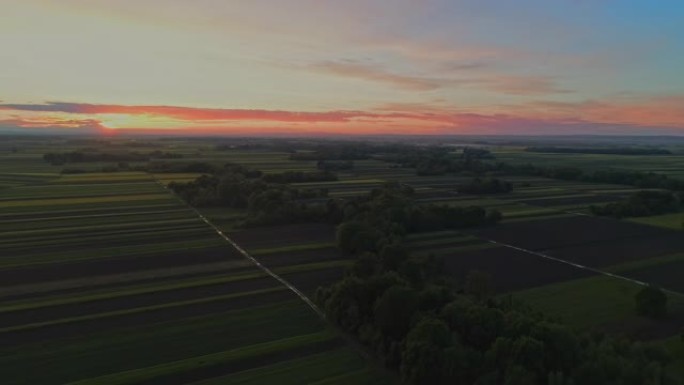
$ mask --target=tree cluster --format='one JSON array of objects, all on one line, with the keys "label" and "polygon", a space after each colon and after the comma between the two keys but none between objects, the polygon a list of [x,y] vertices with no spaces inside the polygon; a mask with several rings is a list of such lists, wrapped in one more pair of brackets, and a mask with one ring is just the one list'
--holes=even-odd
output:
[{"label": "tree cluster", "polygon": [[209,175],[202,175],[193,181],[185,183],[173,182],[168,185],[176,194],[193,206],[217,206],[247,209],[247,217],[243,225],[248,226],[276,224],[309,221],[327,221],[327,207],[323,204],[308,204],[302,201],[314,198],[327,198],[327,189],[299,189],[280,183],[269,183],[261,172],[239,165],[228,163],[221,170]]},{"label": "tree cluster", "polygon": [[546,153],[580,154],[595,154],[618,155],[672,155],[671,151],[665,149],[653,148],[623,147],[607,148],[590,148],[568,147],[526,147],[525,152]]},{"label": "tree cluster", "polygon": [[640,217],[657,215],[669,213],[680,212],[682,205],[682,201],[684,198],[684,193],[675,193],[668,191],[654,191],[644,190],[632,194],[624,200],[619,202],[610,203],[603,205],[592,205],[590,208],[593,214],[601,216],[610,216],[618,218],[629,217]]},{"label": "tree cluster", "polygon": [[[672,361],[663,347],[607,338],[601,335],[579,333],[509,298],[495,299],[488,275],[472,271],[462,285],[444,275],[443,261],[435,256],[410,256],[401,242],[402,227],[392,222],[379,226],[360,211],[339,227],[338,242],[343,249],[356,253],[357,257],[344,279],[326,288],[318,288],[315,300],[324,310],[328,318],[367,347],[389,368],[398,371],[406,384],[560,384],[678,384],[665,368]],[[404,218],[403,214],[386,207],[385,214],[395,218]],[[388,197],[382,194],[374,198],[381,206]],[[370,210],[373,217],[377,212]]]},{"label": "tree cluster", "polygon": [[[340,213],[339,217],[341,221],[337,234],[338,243],[340,248],[350,253],[373,252],[379,252],[385,244],[399,242],[406,234],[411,233],[464,228],[498,223],[502,216],[500,212],[494,210],[488,211],[478,206],[466,207],[458,207],[436,204],[420,204],[415,201],[413,189],[409,186],[397,183],[388,183],[381,188],[373,189],[367,196],[359,197],[346,201],[342,206],[331,211]],[[331,202],[328,207],[335,203]]]},{"label": "tree cluster", "polygon": [[404,235],[413,232],[476,226],[497,222],[501,214],[486,213],[477,207],[452,211],[447,207],[415,205],[411,187],[395,183],[373,190],[368,196],[351,201],[340,207],[342,220],[337,233],[338,246],[343,250],[356,255],[355,261],[343,280],[317,291],[316,300],[330,320],[352,335],[373,352],[387,367],[397,371],[408,384],[586,384],[677,384],[665,369],[672,359],[662,347],[611,339],[601,335],[578,333],[509,298],[496,299],[488,274],[471,272],[461,285],[446,275],[442,259],[431,255],[421,256],[410,255],[403,244]]},{"label": "tree cluster", "polygon": [[668,299],[665,293],[657,287],[651,285],[643,286],[643,289],[638,292],[635,297],[636,313],[643,316],[656,319],[664,318],[667,314],[667,305]]}]

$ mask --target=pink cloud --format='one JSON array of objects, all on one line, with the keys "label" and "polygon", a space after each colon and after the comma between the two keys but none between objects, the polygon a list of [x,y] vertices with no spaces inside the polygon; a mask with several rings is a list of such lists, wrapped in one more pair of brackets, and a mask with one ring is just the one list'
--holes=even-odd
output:
[{"label": "pink cloud", "polygon": [[[581,133],[628,134],[684,134],[684,112],[680,107],[684,101],[684,95],[644,99],[624,99],[613,101],[591,101],[574,103],[540,102],[502,108],[497,111],[465,110],[436,105],[414,104],[390,104],[366,111],[354,111],[336,110],[319,112],[201,108],[170,106],[140,106],[73,103],[21,104],[0,104],[0,109],[14,114],[28,113],[31,117],[18,117],[3,121],[0,127],[41,128],[87,128],[97,130],[106,129],[109,114],[129,115],[137,118],[116,127],[123,130],[145,130],[159,132],[227,133],[258,134],[467,134],[577,134]],[[163,117],[161,127],[130,127],[138,122],[145,122],[145,117]]]}]

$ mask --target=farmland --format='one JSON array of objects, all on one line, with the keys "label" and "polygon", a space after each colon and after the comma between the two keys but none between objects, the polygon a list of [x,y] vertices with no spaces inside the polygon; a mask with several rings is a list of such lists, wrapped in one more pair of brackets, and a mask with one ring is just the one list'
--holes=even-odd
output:
[{"label": "farmland", "polygon": [[[78,173],[61,173],[68,166],[52,166],[41,159],[51,145],[74,151],[82,146],[67,139],[17,139],[18,153],[0,153],[0,371],[10,384],[64,383],[93,384],[163,383],[180,378],[180,383],[317,383],[321,384],[396,383],[396,379],[364,356],[357,346],[265,270],[258,267],[216,233],[221,231],[265,267],[312,299],[320,287],[335,284],[355,263],[351,255],[338,249],[335,224],[306,222],[246,227],[240,225],[249,214],[243,207],[198,207],[208,224],[165,186],[194,181],[202,172],[148,172],[141,170],[102,171],[110,164],[94,162],[81,165]],[[524,302],[580,330],[594,330],[650,341],[664,341],[676,353],[682,350],[673,340],[684,325],[684,289],[679,278],[684,270],[681,213],[629,219],[591,217],[589,206],[619,201],[639,189],[634,186],[551,179],[538,176],[498,175],[514,185],[512,193],[479,195],[457,193],[456,187],[473,179],[469,174],[417,176],[415,170],[372,157],[355,161],[353,169],[335,172],[339,180],[290,184],[294,188],[326,191],[329,198],[349,200],[392,182],[412,187],[417,205],[476,206],[502,213],[501,222],[494,226],[418,232],[407,235],[405,245],[411,255],[440,258],[445,273],[461,286],[472,270],[487,273],[497,296]],[[273,146],[217,148],[211,142],[194,139],[168,140],[137,144],[137,151],[160,149],[184,156],[162,161],[176,166],[199,161],[219,167],[226,163],[237,164],[270,174],[317,171],[317,161],[290,159],[292,153]],[[524,153],[513,147],[498,147],[493,152],[500,161],[545,163],[598,169],[614,161],[615,156]],[[666,288],[671,311],[665,320],[652,320],[634,314],[634,297],[645,282]],[[620,169],[661,171],[677,177],[684,169],[677,154],[670,157],[620,160]],[[131,142],[114,138],[107,146],[127,147]],[[40,363],[41,371],[29,369]]]},{"label": "farmland", "polygon": [[[249,380],[258,383],[281,383],[284,373],[294,381],[344,383],[350,377],[359,383],[388,381],[385,375],[366,361],[360,353],[287,288],[255,266],[221,238],[191,210],[161,186],[153,176],[143,172],[60,174],[58,169],[44,169],[38,153],[12,157],[12,173],[2,174],[7,185],[0,193],[0,369],[5,384],[77,383],[88,384],[168,383],[182,378],[183,383],[230,383]],[[319,282],[313,271],[340,271],[347,262],[338,257],[323,267],[319,259],[284,261],[273,270],[314,291]],[[165,176],[160,182],[188,179],[188,175]]]}]

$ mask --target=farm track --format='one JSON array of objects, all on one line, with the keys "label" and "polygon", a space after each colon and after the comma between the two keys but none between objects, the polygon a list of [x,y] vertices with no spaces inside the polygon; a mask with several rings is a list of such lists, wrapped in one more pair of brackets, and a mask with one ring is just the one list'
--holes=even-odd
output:
[{"label": "farm track", "polygon": [[[497,245],[522,252],[542,258],[571,266],[589,272],[605,276],[630,282],[640,286],[648,286],[648,283],[632,278],[618,274],[595,268],[558,258],[539,252],[496,241],[491,239],[484,239],[488,242]],[[667,288],[663,288],[664,291],[670,294],[677,296],[684,297],[684,293],[677,291],[671,290]]]},{"label": "farm track", "polygon": [[[308,305],[322,320],[326,319],[324,314],[313,301],[297,288],[283,278],[276,274],[274,272],[248,253],[248,252],[230,238],[219,228],[210,221],[194,207],[187,205],[197,216],[199,218],[211,228],[222,238],[230,244],[242,255],[253,263],[264,272],[278,281]],[[156,181],[160,186],[171,194],[177,199],[186,204],[182,200],[171,191],[166,185],[159,181]]]}]

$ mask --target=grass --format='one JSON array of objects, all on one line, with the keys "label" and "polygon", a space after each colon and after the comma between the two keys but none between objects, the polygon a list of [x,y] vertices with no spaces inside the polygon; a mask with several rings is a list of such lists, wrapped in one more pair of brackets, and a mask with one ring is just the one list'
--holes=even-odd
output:
[{"label": "grass", "polygon": [[468,235],[456,235],[439,238],[434,238],[422,240],[413,240],[409,241],[407,245],[411,248],[423,247],[428,248],[437,247],[441,245],[447,244],[457,244],[462,242],[466,242],[479,239],[475,237]]},{"label": "grass", "polygon": [[[147,367],[252,345],[315,332],[324,329],[320,319],[299,300],[284,302],[234,311],[226,308],[226,312],[123,329],[115,329],[66,341],[57,338],[36,344],[25,345],[13,348],[0,348],[0,371],[3,375],[3,384],[31,385],[47,383],[66,383],[123,371]],[[40,370],[35,370],[35,362],[41,362]]]},{"label": "grass", "polygon": [[7,220],[0,222],[0,231],[24,231],[39,230],[51,228],[76,228],[84,226],[98,226],[105,222],[109,225],[118,224],[129,224],[144,221],[149,221],[153,219],[157,221],[164,220],[169,220],[169,221],[192,218],[190,211],[180,208],[165,212],[159,211],[132,213],[121,213],[111,212],[106,214],[88,215],[77,215],[66,217],[38,218]]},{"label": "grass", "polygon": [[[156,293],[167,291],[186,289],[190,289],[205,286],[216,285],[263,277],[267,275],[258,269],[253,271],[245,273],[228,275],[222,274],[211,275],[206,277],[172,281],[169,283],[141,285],[115,289],[114,291],[92,292],[71,297],[67,296],[29,301],[23,301],[16,303],[3,304],[0,308],[0,314],[9,312],[18,311],[70,304],[82,303],[138,295]],[[278,283],[274,280],[273,284],[275,287]]]},{"label": "grass", "polygon": [[629,219],[630,221],[643,224],[660,227],[677,230],[684,230],[684,213],[676,213],[672,214],[668,214],[656,216],[637,218],[633,218]]},{"label": "grass", "polygon": [[671,369],[678,373],[680,376],[684,376],[684,338],[680,335],[675,335],[663,341],[664,346],[669,350],[674,360],[673,364]]},{"label": "grass", "polygon": [[269,293],[287,289],[283,286],[273,288],[209,297],[198,299],[159,304],[157,305],[106,312],[73,317],[63,318],[3,328],[0,328],[0,334],[5,333],[10,333],[21,332],[44,327],[60,325],[71,323],[97,320],[112,317],[122,316],[178,307],[215,302],[246,296]]},{"label": "grass", "polygon": [[569,281],[530,289],[513,293],[513,297],[531,305],[535,308],[554,316],[558,317],[567,324],[582,328],[590,328],[632,317],[634,313],[634,297],[641,288],[639,285],[619,279],[603,276],[594,277]]},{"label": "grass", "polygon": [[166,363],[151,367],[127,371],[89,379],[72,383],[72,385],[85,385],[89,384],[108,385],[119,385],[139,383],[165,377],[172,381],[169,377],[203,368],[208,368],[271,353],[280,352],[303,346],[330,340],[336,337],[336,334],[328,330],[271,341],[207,355],[198,356],[183,360]]},{"label": "grass", "polygon": [[157,227],[164,229],[179,227],[184,227],[189,224],[201,224],[200,218],[188,215],[181,216],[183,217],[173,219],[167,218],[148,218],[143,221],[139,220],[134,222],[132,221],[122,223],[91,225],[84,224],[79,226],[67,227],[55,227],[44,229],[35,229],[16,231],[7,231],[0,234],[0,239],[4,238],[35,237],[46,237],[73,233],[80,234],[91,232],[105,232],[108,234],[113,234],[120,230],[129,231],[135,229],[149,229]]},{"label": "grass", "polygon": [[253,384],[258,385],[266,384],[289,385],[307,384],[344,374],[365,367],[363,359],[355,352],[350,349],[338,349],[301,358],[281,362],[266,366],[240,372],[231,375],[194,383],[198,385],[238,384],[243,385]]},{"label": "grass", "polygon": [[0,208],[17,208],[26,207],[49,206],[54,206],[80,204],[97,203],[122,202],[158,200],[168,200],[172,199],[167,193],[150,193],[148,194],[135,194],[123,196],[84,197],[68,198],[40,199],[4,201],[0,201]]},{"label": "grass", "polygon": [[292,183],[293,186],[302,187],[333,187],[337,185],[354,185],[377,184],[381,184],[386,181],[382,179],[350,179],[348,180],[343,180],[323,182]]},{"label": "grass", "polygon": [[159,193],[163,192],[158,185],[148,182],[126,183],[72,185],[41,185],[20,187],[0,192],[0,200],[21,200],[45,198],[72,197],[84,197],[105,196],[120,195],[124,196],[132,194],[155,193]]},{"label": "grass", "polygon": [[386,373],[382,373],[378,370],[374,368],[367,368],[350,372],[338,376],[330,377],[313,383],[310,385],[347,385],[351,384],[358,385],[387,385],[399,382],[398,380]]},{"label": "grass", "polygon": [[604,269],[605,270],[614,273],[622,273],[639,270],[653,266],[664,264],[677,261],[684,259],[684,253],[678,253],[657,257],[638,260],[622,264],[611,266]]}]

